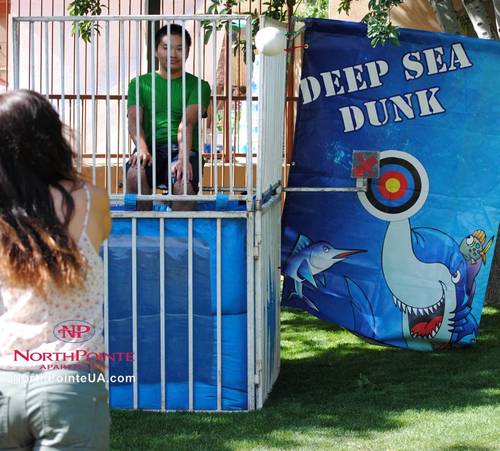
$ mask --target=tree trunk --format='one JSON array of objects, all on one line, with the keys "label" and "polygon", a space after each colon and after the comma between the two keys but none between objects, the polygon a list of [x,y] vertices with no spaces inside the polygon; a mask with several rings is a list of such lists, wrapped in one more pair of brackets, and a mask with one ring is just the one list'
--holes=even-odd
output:
[{"label": "tree trunk", "polygon": [[500,0],[493,0],[494,10],[495,10],[496,24],[496,31],[498,36],[500,37]]},{"label": "tree trunk", "polygon": [[[495,39],[496,35],[494,31],[495,27],[492,19],[488,13],[487,8],[485,4],[485,0],[462,0],[465,8],[470,19],[479,38],[486,39]],[[494,2],[498,4],[498,1]]]},{"label": "tree trunk", "polygon": [[429,2],[436,15],[436,17],[441,28],[445,32],[455,34],[460,34],[461,32],[457,13],[453,6],[452,0],[429,0]]}]

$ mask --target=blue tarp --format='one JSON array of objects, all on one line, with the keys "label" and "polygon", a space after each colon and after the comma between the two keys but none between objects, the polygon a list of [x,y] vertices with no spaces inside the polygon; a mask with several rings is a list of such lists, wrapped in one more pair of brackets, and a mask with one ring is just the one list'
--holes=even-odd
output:
[{"label": "blue tarp", "polygon": [[[306,23],[304,56],[293,159],[289,182],[291,187],[355,187],[356,179],[352,177],[354,151],[380,151],[380,173],[378,178],[369,179],[367,193],[287,193],[283,220],[282,266],[285,277],[283,300],[285,305],[304,309],[321,318],[338,324],[379,343],[421,350],[429,350],[472,344],[476,339],[500,216],[500,101],[500,43],[459,36],[402,29],[399,46],[389,44],[372,48],[364,25],[310,18]],[[358,168],[369,161],[365,154],[354,162]]]},{"label": "blue tarp", "polygon": [[[137,219],[137,287],[138,347],[136,357],[138,368],[138,405],[144,409],[159,409],[161,398],[161,363],[160,322],[164,321],[165,339],[166,406],[170,410],[188,409],[188,219],[168,219],[164,221],[165,249],[165,317],[160,319],[160,260],[159,219]],[[222,408],[226,410],[243,410],[247,408],[247,365],[246,224],[245,219],[222,219]],[[193,343],[194,409],[215,410],[217,405],[216,290],[216,219],[193,219]],[[131,219],[115,219],[109,241],[109,323],[110,353],[132,352],[132,232]],[[131,384],[115,383],[110,386],[111,408],[133,408],[133,388]],[[110,375],[132,375],[132,362],[110,362]]]}]

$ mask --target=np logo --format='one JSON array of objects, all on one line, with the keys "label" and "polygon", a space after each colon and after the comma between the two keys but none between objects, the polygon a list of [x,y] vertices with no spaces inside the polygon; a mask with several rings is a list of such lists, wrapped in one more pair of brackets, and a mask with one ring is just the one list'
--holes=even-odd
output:
[{"label": "np logo", "polygon": [[57,324],[54,328],[54,336],[62,341],[75,343],[84,342],[89,340],[95,335],[95,330],[93,325],[85,321],[79,320],[67,320]]}]

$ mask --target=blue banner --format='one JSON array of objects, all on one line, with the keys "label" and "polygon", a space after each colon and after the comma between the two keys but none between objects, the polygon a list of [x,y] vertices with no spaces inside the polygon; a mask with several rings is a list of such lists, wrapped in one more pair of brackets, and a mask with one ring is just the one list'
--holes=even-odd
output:
[{"label": "blue banner", "polygon": [[363,24],[309,18],[306,23],[304,56],[293,158],[289,181],[289,187],[359,188],[359,192],[291,192],[287,194],[283,218],[282,269],[284,276],[283,305],[304,309],[322,319],[336,323],[370,340],[384,344],[419,350],[433,350],[471,344],[476,340],[500,216],[500,43],[453,35],[401,29],[399,46],[389,44],[372,48]]}]

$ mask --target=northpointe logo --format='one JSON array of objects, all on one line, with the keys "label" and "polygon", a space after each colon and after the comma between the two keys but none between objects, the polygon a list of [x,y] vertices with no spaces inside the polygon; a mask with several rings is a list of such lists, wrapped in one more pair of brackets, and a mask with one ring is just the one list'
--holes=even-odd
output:
[{"label": "northpointe logo", "polygon": [[77,343],[84,342],[90,340],[94,336],[95,332],[94,326],[86,321],[78,320],[69,320],[58,323],[54,328],[54,333],[55,337],[62,341],[69,342]]}]

